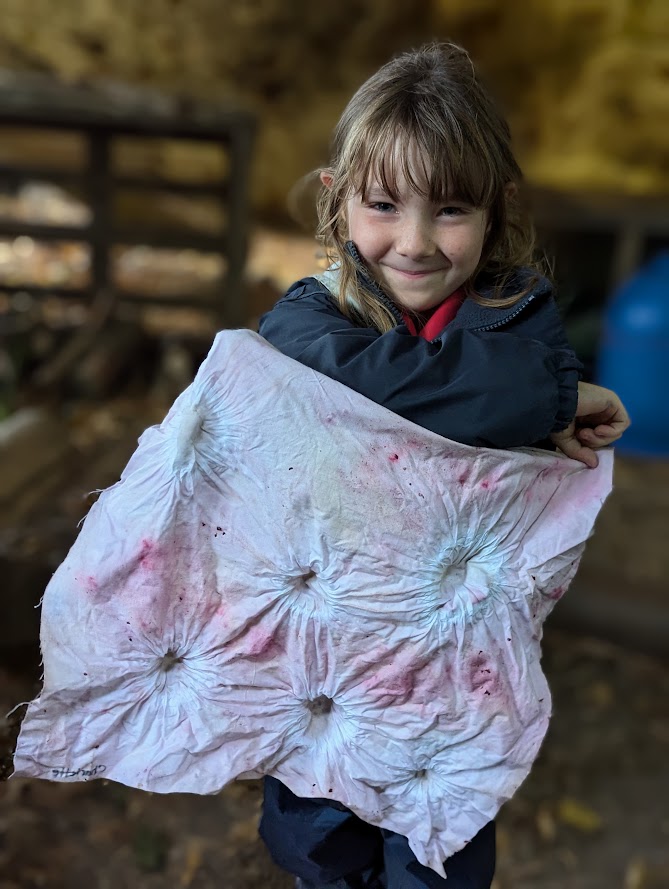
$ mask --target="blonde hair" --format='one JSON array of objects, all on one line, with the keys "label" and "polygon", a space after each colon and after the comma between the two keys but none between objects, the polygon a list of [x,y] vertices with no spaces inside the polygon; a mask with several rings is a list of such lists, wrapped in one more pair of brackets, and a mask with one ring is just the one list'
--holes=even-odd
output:
[{"label": "blonde hair", "polygon": [[[365,199],[369,184],[375,179],[395,201],[398,176],[404,176],[410,187],[435,203],[450,198],[487,210],[489,225],[479,266],[465,286],[466,295],[485,305],[510,306],[528,292],[541,271],[533,259],[535,239],[533,225],[520,204],[516,188],[523,176],[511,150],[509,126],[478,79],[467,51],[453,44],[430,44],[391,60],[359,88],[347,105],[334,131],[330,164],[322,172],[332,179],[330,187],[322,187],[317,200],[318,236],[329,261],[340,268],[339,304],[341,311],[357,322],[385,332],[398,324],[390,309],[360,283],[357,272],[366,272],[346,248],[346,202],[357,192]],[[537,274],[518,292],[508,293],[515,269],[530,266]],[[428,164],[428,181],[418,179],[412,167],[413,148]],[[483,297],[476,290],[483,283],[493,296]]]}]

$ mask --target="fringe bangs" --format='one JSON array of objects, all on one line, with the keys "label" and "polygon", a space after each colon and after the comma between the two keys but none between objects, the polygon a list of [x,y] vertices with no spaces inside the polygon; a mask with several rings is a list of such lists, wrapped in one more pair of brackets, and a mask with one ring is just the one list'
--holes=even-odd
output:
[{"label": "fringe bangs", "polygon": [[337,173],[345,180],[349,193],[360,192],[365,200],[371,184],[378,183],[395,202],[398,198],[398,181],[403,180],[416,193],[436,204],[456,200],[480,209],[489,209],[506,183],[493,153],[478,133],[465,134],[458,121],[452,118],[448,120],[449,126],[434,126],[436,116],[433,109],[412,106],[406,109],[395,109],[396,113],[389,116],[378,114],[376,120],[360,121],[340,157]]}]

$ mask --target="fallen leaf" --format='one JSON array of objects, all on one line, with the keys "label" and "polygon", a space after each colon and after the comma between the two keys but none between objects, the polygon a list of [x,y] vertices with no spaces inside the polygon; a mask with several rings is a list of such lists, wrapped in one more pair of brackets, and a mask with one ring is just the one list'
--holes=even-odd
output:
[{"label": "fallen leaf", "polygon": [[554,841],[557,833],[557,827],[553,813],[547,805],[541,805],[536,814],[536,823],[538,832],[542,840],[549,842]]},{"label": "fallen leaf", "polygon": [[625,872],[624,885],[624,889],[643,889],[646,884],[646,875],[647,871],[645,863],[643,859],[637,858],[631,860],[628,864]]},{"label": "fallen leaf", "polygon": [[592,832],[602,828],[602,818],[591,808],[577,800],[569,797],[564,797],[559,802],[557,808],[557,814],[560,821],[567,825],[583,832]]},{"label": "fallen leaf", "polygon": [[203,839],[198,837],[190,837],[187,841],[186,846],[184,867],[181,874],[180,883],[182,887],[189,887],[193,880],[202,862],[203,853],[205,846]]}]

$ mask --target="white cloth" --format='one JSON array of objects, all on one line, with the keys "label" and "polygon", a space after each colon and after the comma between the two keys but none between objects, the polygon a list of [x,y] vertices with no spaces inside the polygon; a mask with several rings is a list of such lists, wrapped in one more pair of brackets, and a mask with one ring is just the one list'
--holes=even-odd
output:
[{"label": "white cloth", "polygon": [[239,776],[274,774],[299,796],[338,799],[365,820],[406,835],[418,859],[443,875],[442,863],[488,822],[528,774],[548,726],[551,699],[540,665],[541,624],[567,586],[611,483],[612,452],[601,453],[597,471],[562,456],[538,450],[496,451],[457,444],[424,430],[280,353],[249,330],[220,333],[192,385],[178,398],[162,425],[146,430],[120,481],[102,494],[44,595],[41,636],[45,675],[43,693],[28,707],[15,758],[16,774],[64,781],[103,777],[150,791],[212,793]]}]

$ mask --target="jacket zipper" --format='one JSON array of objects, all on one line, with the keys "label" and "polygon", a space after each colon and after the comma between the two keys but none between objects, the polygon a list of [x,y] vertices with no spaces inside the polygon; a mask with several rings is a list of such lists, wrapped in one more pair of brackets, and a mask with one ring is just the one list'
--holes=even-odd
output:
[{"label": "jacket zipper", "polygon": [[[536,294],[529,294],[520,307],[500,321],[495,322],[491,324],[474,327],[468,329],[475,331],[489,331],[504,326],[513,319],[523,312],[528,305],[536,298]],[[440,336],[432,340],[429,344],[433,344],[440,340]]]}]

